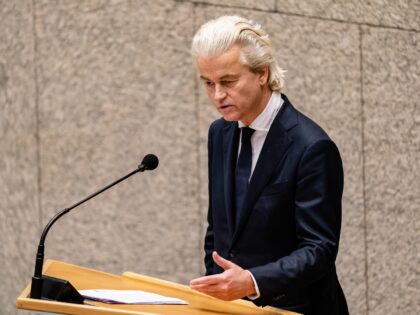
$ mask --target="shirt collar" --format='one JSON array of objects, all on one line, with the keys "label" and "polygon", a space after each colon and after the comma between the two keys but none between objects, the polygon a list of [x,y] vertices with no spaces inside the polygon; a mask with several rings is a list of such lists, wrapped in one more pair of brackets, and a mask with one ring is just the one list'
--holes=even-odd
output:
[{"label": "shirt collar", "polygon": [[[269,128],[270,128],[273,121],[280,109],[284,101],[281,97],[280,92],[273,92],[267,104],[264,109],[249,126],[251,128],[255,130],[268,132]],[[240,121],[238,121],[239,128],[245,127],[246,125]]]}]

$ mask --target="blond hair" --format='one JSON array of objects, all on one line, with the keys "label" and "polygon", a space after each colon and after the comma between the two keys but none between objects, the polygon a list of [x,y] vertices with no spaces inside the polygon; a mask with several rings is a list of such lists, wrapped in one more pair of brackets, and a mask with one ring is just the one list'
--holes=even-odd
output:
[{"label": "blond hair", "polygon": [[285,70],[279,67],[274,55],[270,38],[261,25],[253,21],[237,16],[221,16],[202,25],[193,38],[191,53],[194,58],[198,58],[199,56],[210,57],[218,56],[226,52],[236,45],[241,47],[240,59],[241,63],[249,67],[251,71],[257,71],[267,66],[269,67],[269,76],[268,85],[272,91],[280,91],[284,85],[284,76]]}]

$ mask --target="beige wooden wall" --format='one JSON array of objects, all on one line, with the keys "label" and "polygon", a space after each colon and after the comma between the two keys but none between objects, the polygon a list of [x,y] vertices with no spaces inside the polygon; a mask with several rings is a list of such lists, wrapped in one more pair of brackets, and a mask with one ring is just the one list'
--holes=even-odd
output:
[{"label": "beige wooden wall", "polygon": [[288,70],[285,92],[296,106],[319,122],[338,144],[344,160],[345,176],[342,240],[337,266],[352,314],[372,315],[389,314],[418,314],[420,310],[420,232],[420,162],[420,58],[420,2],[416,0],[332,1],[261,0],[257,1],[106,0],[84,1],[0,0],[0,306],[0,314],[15,314],[14,300],[32,276],[36,248],[42,228],[53,214],[134,169],[143,155],[153,151],[162,161],[156,171],[138,175],[76,210],[53,227],[47,240],[47,257],[117,273],[127,270],[185,283],[203,272],[202,249],[206,208],[206,138],[208,125],[216,116],[197,81],[189,54],[190,40],[199,25],[210,18],[226,14],[239,14],[256,20],[263,24],[272,36],[281,66]]}]

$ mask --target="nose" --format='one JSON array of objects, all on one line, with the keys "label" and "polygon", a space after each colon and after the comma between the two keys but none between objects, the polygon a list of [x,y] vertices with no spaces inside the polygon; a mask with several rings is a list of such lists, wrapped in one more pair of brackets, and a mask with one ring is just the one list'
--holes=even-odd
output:
[{"label": "nose", "polygon": [[214,96],[217,101],[221,101],[222,100],[226,97],[227,93],[226,92],[223,88],[223,87],[217,84],[216,83],[215,90],[215,94]]}]

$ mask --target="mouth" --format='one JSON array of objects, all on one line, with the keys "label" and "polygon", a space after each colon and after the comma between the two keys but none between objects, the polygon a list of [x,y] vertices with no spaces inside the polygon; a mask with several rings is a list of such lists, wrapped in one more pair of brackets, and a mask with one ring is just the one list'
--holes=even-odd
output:
[{"label": "mouth", "polygon": [[219,105],[219,109],[223,110],[227,108],[233,106],[231,105],[221,105],[220,107]]}]

